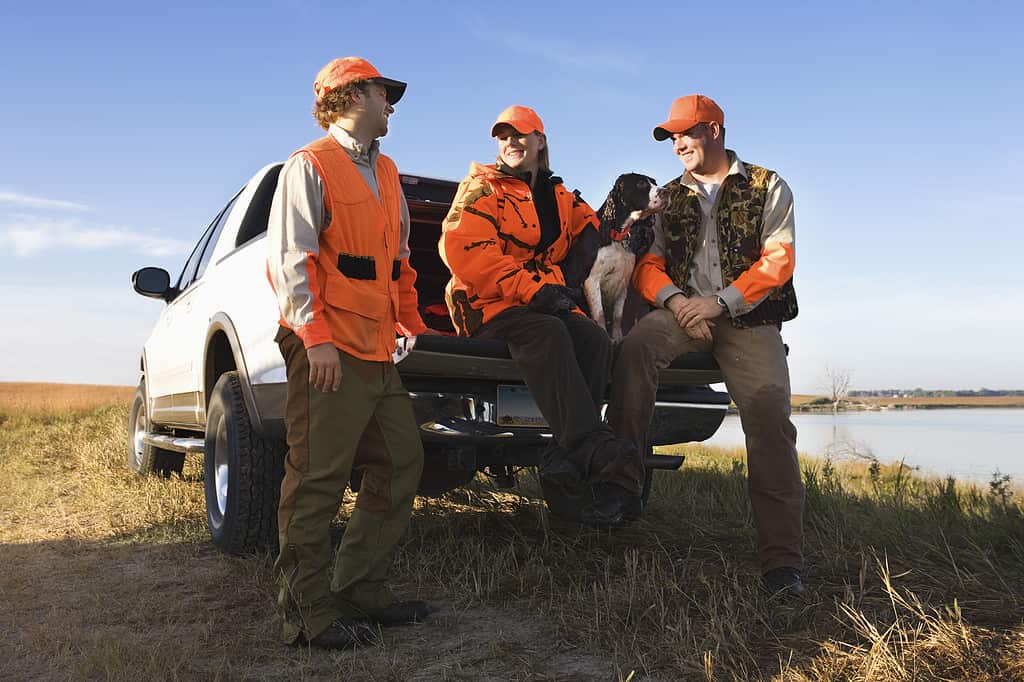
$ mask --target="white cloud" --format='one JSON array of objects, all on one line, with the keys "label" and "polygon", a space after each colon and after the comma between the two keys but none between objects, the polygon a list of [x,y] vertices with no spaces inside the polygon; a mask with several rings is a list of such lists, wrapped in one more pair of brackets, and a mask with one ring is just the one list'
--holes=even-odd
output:
[{"label": "white cloud", "polygon": [[15,214],[0,222],[0,248],[11,248],[16,256],[26,258],[44,251],[51,252],[56,249],[79,250],[125,250],[158,257],[187,254],[194,244],[182,240],[142,233],[120,227],[91,225],[74,218],[60,219]]},{"label": "white cloud", "polygon": [[23,194],[11,191],[0,191],[0,204],[9,204],[20,207],[35,209],[49,209],[71,211],[87,211],[91,210],[89,206],[80,203],[62,200],[50,199]]}]

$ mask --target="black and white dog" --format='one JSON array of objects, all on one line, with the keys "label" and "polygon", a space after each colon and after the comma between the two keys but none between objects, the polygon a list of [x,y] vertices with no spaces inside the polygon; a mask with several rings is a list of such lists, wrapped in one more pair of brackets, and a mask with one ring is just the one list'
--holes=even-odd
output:
[{"label": "black and white dog", "polygon": [[623,311],[634,267],[637,259],[648,251],[653,243],[655,214],[665,209],[667,201],[664,191],[652,177],[634,173],[628,173],[619,176],[598,214],[600,220],[599,231],[601,245],[583,287],[592,319],[607,330],[614,341],[620,341],[623,335],[622,328]]}]

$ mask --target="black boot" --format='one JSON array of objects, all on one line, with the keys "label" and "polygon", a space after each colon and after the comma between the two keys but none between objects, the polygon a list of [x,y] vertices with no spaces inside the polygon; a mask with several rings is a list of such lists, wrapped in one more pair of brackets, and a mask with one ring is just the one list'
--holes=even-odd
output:
[{"label": "black boot", "polygon": [[590,501],[581,511],[580,521],[584,525],[597,528],[607,528],[619,526],[623,520],[623,503],[627,494],[625,490],[614,484],[602,482],[596,482],[590,488]]},{"label": "black boot", "polygon": [[330,623],[326,629],[310,639],[301,636],[296,640],[295,644],[307,644],[312,647],[333,650],[351,649],[359,646],[379,643],[379,632],[368,623],[356,621],[348,618],[338,618]]}]

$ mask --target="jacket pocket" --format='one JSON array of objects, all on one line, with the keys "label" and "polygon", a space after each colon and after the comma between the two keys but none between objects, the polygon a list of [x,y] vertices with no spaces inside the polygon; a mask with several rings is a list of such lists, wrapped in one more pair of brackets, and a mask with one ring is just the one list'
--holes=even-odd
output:
[{"label": "jacket pocket", "polygon": [[388,292],[379,290],[373,282],[353,281],[343,277],[329,276],[325,281],[323,298],[329,323],[335,340],[341,345],[357,355],[376,355],[386,351],[381,342],[381,326],[388,316],[390,297]]}]

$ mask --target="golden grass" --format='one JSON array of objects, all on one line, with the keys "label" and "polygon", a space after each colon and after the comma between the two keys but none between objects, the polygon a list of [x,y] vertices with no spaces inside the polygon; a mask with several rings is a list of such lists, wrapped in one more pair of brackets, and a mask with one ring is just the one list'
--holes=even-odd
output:
[{"label": "golden grass", "polygon": [[75,384],[7,382],[0,382],[0,416],[10,417],[23,416],[57,415],[69,413],[78,414],[95,410],[105,405],[122,404],[130,401],[135,391],[135,387]]},{"label": "golden grass", "polygon": [[443,609],[424,625],[387,631],[381,648],[334,654],[285,647],[277,642],[270,555],[230,558],[211,548],[205,532],[201,470],[189,459],[183,479],[139,479],[124,466],[127,409],[122,404],[66,419],[24,418],[0,428],[0,541],[6,561],[0,576],[0,679],[295,679],[299,678],[501,680],[747,680],[1024,680],[1024,512],[1016,489],[920,478],[903,468],[804,460],[808,597],[801,600],[775,600],[759,590],[742,453],[686,445],[687,463],[681,472],[659,472],[645,521],[612,534],[559,525],[546,513],[531,472],[522,473],[517,490],[498,491],[483,479],[438,499],[418,499],[410,531],[397,554],[394,575],[401,596],[431,598]]}]

